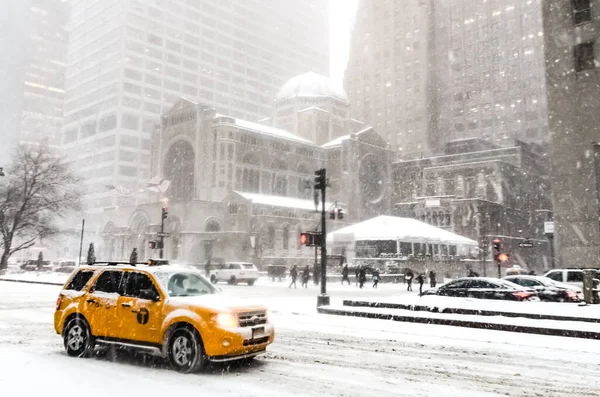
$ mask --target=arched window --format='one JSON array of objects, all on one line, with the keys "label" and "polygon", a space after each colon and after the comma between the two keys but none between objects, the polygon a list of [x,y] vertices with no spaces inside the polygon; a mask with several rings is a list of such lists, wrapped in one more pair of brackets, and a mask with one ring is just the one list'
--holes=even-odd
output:
[{"label": "arched window", "polygon": [[170,186],[166,193],[172,201],[188,201],[194,198],[194,178],[195,156],[193,148],[187,141],[179,140],[170,147],[165,158],[163,169],[164,174],[166,179],[170,181]]},{"label": "arched window", "polygon": [[268,228],[267,237],[267,245],[269,249],[274,249],[275,241],[275,230],[273,226],[269,226]]},{"label": "arched window", "polygon": [[220,224],[215,220],[212,220],[208,222],[205,227],[205,232],[220,232],[221,230]]},{"label": "arched window", "polygon": [[286,225],[283,229],[283,232],[282,237],[283,243],[282,245],[284,250],[288,250],[289,248],[289,229]]},{"label": "arched window", "polygon": [[306,187],[306,180],[310,181],[311,176],[307,166],[303,163],[298,166],[297,172],[298,174],[298,197],[308,199],[310,199],[312,195],[312,189]]},{"label": "arched window", "polygon": [[275,170],[272,176],[272,194],[278,196],[287,196],[287,173],[285,172],[287,168],[285,163],[280,160],[274,160],[270,167]]},{"label": "arched window", "polygon": [[243,165],[242,176],[242,191],[247,192],[254,193],[258,193],[260,190],[260,161],[258,157],[253,153],[248,153],[243,157],[242,161]]}]

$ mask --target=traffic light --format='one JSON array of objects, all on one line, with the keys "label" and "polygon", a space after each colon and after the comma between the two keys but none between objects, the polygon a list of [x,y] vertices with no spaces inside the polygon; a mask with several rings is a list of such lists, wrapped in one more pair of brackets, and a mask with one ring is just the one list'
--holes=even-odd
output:
[{"label": "traffic light", "polygon": [[316,171],[315,172],[315,189],[317,190],[321,190],[325,189],[327,183],[326,180],[326,169],[323,168]]},{"label": "traffic light", "polygon": [[300,244],[303,245],[309,245],[309,234],[307,233],[300,233]]},{"label": "traffic light", "polygon": [[148,248],[151,249],[158,249],[163,248],[162,243],[159,241],[148,241]]},{"label": "traffic light", "polygon": [[338,220],[342,220],[344,216],[344,212],[342,208],[338,208],[337,211],[337,218]]},{"label": "traffic light", "polygon": [[167,218],[168,214],[168,208],[166,207],[162,207],[162,220],[165,220]]},{"label": "traffic light", "polygon": [[510,259],[509,258],[508,254],[504,253],[500,253],[502,254],[499,254],[498,259],[501,262],[506,262]]},{"label": "traffic light", "polygon": [[333,208],[329,211],[329,217],[331,220],[335,220],[336,218],[336,210],[337,209]]},{"label": "traffic light", "polygon": [[493,256],[495,261],[498,261],[501,253],[500,251],[501,249],[501,240],[497,238],[493,240]]},{"label": "traffic light", "polygon": [[301,233],[300,234],[300,244],[306,246],[310,247],[313,246],[322,246],[323,240],[322,235],[321,233],[313,232],[303,232]]}]

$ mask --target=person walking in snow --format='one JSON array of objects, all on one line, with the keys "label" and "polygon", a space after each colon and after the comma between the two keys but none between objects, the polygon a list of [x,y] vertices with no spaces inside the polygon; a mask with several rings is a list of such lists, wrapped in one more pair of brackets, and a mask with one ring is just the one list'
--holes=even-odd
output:
[{"label": "person walking in snow", "polygon": [[308,283],[310,279],[310,272],[309,267],[307,264],[303,271],[302,276],[302,287],[306,288],[308,287]]},{"label": "person walking in snow", "polygon": [[358,275],[359,283],[359,288],[362,289],[366,280],[366,269],[363,267],[361,267],[359,271],[359,277]]},{"label": "person walking in snow", "polygon": [[342,269],[342,286],[344,283],[344,281],[347,281],[349,286],[351,284],[349,278],[349,273],[348,264],[346,263]]},{"label": "person walking in snow", "polygon": [[376,270],[372,273],[373,287],[373,288],[377,288],[380,278],[380,274],[378,269],[374,269]]},{"label": "person walking in snow", "polygon": [[423,296],[422,295],[423,284],[425,283],[425,277],[423,274],[419,274],[416,279],[416,280],[419,284],[419,296]]},{"label": "person walking in snow", "polygon": [[288,288],[291,288],[292,285],[294,285],[294,288],[297,288],[296,282],[298,274],[296,265],[294,265],[290,271],[291,282]]},{"label": "person walking in snow", "polygon": [[435,288],[436,286],[436,275],[434,271],[430,271],[429,276],[430,280],[430,284],[431,288]]},{"label": "person walking in snow", "polygon": [[360,269],[361,268],[357,266],[355,269],[355,272],[356,284],[358,287],[359,281]]},{"label": "person walking in snow", "polygon": [[410,270],[409,269],[405,275],[405,280],[407,284],[407,291],[412,291],[412,283],[414,275],[412,271]]}]

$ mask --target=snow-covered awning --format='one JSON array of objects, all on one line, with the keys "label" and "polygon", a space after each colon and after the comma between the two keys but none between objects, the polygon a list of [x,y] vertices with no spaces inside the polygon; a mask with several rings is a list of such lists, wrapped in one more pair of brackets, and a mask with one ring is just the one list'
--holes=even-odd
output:
[{"label": "snow-covered awning", "polygon": [[477,242],[473,240],[411,218],[407,218],[387,216],[380,216],[328,233],[327,240],[335,242],[337,240],[346,242],[350,239],[354,241],[369,240],[386,240],[408,242],[461,245],[472,246],[477,246]]},{"label": "snow-covered awning", "polygon": [[[315,211],[315,207],[314,200],[310,200],[288,197],[268,195],[234,191],[247,200],[251,200],[253,204],[259,204],[277,207],[291,208],[311,211]],[[331,203],[326,203],[326,209],[328,209],[334,205]],[[318,210],[321,211],[321,205],[319,202]]]}]

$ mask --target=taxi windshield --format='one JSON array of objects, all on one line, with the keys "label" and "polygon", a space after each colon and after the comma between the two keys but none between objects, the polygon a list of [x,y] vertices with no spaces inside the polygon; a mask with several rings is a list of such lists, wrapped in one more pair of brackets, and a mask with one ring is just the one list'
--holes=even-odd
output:
[{"label": "taxi windshield", "polygon": [[216,294],[217,290],[206,280],[199,274],[192,272],[159,272],[154,275],[164,290],[172,297],[197,296],[209,294]]}]

